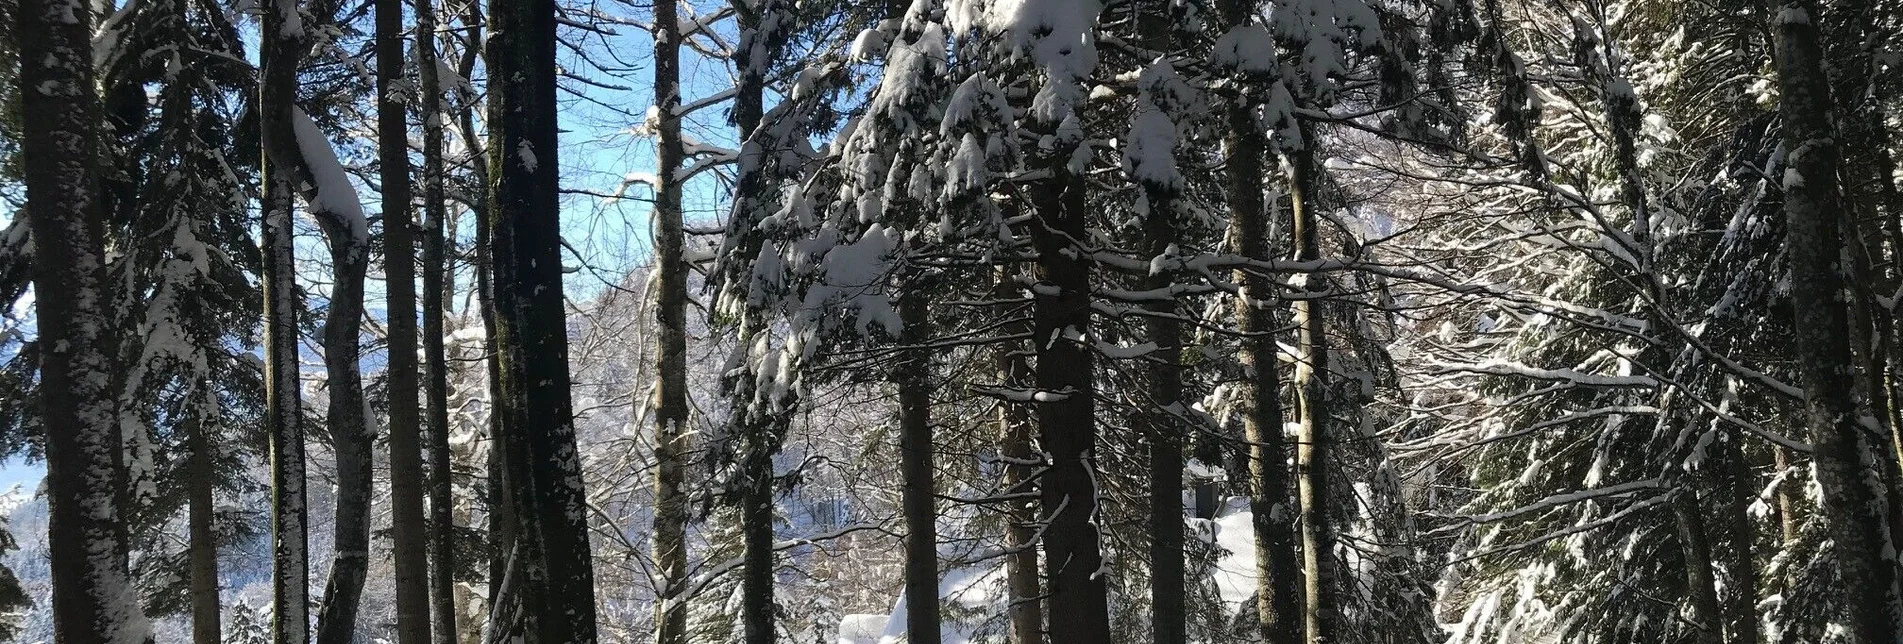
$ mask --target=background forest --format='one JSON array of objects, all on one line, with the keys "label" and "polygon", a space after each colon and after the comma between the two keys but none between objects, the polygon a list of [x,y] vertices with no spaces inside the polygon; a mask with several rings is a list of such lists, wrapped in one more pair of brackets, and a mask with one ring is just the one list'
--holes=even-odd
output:
[{"label": "background forest", "polygon": [[1903,194],[1893,135],[1903,125],[1903,1],[1871,0],[0,0],[0,455],[23,484],[0,497],[0,640],[67,644],[936,643],[1590,644],[1903,643]]}]

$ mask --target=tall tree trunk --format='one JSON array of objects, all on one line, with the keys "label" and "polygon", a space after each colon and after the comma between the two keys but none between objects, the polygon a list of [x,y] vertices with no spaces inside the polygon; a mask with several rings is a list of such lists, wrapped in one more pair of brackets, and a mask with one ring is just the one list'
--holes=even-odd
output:
[{"label": "tall tree trunk", "polygon": [[1890,550],[1889,517],[1883,476],[1870,465],[1883,462],[1888,441],[1862,428],[1852,368],[1856,365],[1848,339],[1850,326],[1842,251],[1845,241],[1833,112],[1813,1],[1785,0],[1777,17],[1777,61],[1784,146],[1788,153],[1784,190],[1795,331],[1818,481],[1823,490],[1822,504],[1836,551],[1840,577],[1851,592],[1846,601],[1851,631],[1860,642],[1894,642],[1903,632],[1903,604],[1900,600],[1895,555]]},{"label": "tall tree trunk", "polygon": [[[772,644],[776,641],[773,534],[773,457],[777,419],[751,414],[739,430],[752,435],[746,442],[749,452],[741,456],[741,486],[739,506],[743,545],[741,591],[741,618],[744,644]],[[739,77],[731,119],[742,142],[754,138],[763,118],[768,41],[762,32],[765,13],[777,11],[777,0],[764,0],[757,2],[734,2],[741,39],[734,58]],[[759,208],[769,184],[760,174],[763,150],[756,146],[743,146],[735,198],[742,208]],[[750,346],[759,330],[757,320],[742,321],[741,347]]]},{"label": "tall tree trunk", "polygon": [[513,81],[491,84],[489,99],[492,251],[501,396],[508,401],[500,432],[517,527],[504,576],[516,597],[503,613],[492,616],[491,642],[516,638],[524,644],[591,644],[597,640],[592,564],[586,520],[588,513],[571,407],[559,218],[555,8],[554,0],[495,0],[490,6],[491,33],[485,53],[490,77]]},{"label": "tall tree trunk", "polygon": [[504,419],[513,415],[511,402],[504,397],[501,384],[500,327],[494,288],[494,255],[490,252],[493,223],[487,205],[476,210],[478,257],[478,297],[484,331],[485,366],[487,379],[486,392],[491,405],[486,429],[488,441],[486,494],[489,552],[487,606],[485,642],[498,640],[497,622],[504,617],[497,612],[516,600],[508,575],[518,528],[507,458],[509,442],[503,428]]},{"label": "tall tree trunk", "polygon": [[119,644],[144,637],[137,601],[122,563],[127,547],[118,530],[122,511],[117,498],[115,455],[122,449],[113,412],[116,396],[111,388],[110,315],[106,305],[103,224],[99,195],[100,105],[95,93],[89,4],[22,0],[15,12],[19,48],[22,139],[28,218],[34,249],[30,264],[40,353],[40,388],[48,509],[48,550],[54,584],[51,601],[54,639],[62,644]]},{"label": "tall tree trunk", "polygon": [[319,644],[349,644],[354,641],[362,589],[366,579],[370,536],[370,509],[373,479],[373,437],[362,387],[360,364],[360,334],[365,302],[365,279],[368,263],[368,239],[348,225],[333,218],[319,217],[320,226],[329,239],[334,281],[322,335],[329,396],[326,418],[333,440],[335,456],[336,498],[334,509],[334,552],[324,596],[319,606],[315,641]]},{"label": "tall tree trunk", "polygon": [[[1833,84],[1832,94],[1839,132],[1842,199],[1852,214],[1845,233],[1853,242],[1860,277],[1851,282],[1859,298],[1853,302],[1853,320],[1864,323],[1870,338],[1854,346],[1871,367],[1862,375],[1871,389],[1869,401],[1889,428],[1891,475],[1898,478],[1903,461],[1903,409],[1898,408],[1895,376],[1903,350],[1898,348],[1898,330],[1894,307],[1881,306],[1880,299],[1896,293],[1898,285],[1897,243],[1903,240],[1903,228],[1899,227],[1903,197],[1895,188],[1893,159],[1889,152],[1889,131],[1885,124],[1884,67],[1875,55],[1876,43],[1887,37],[1886,13],[1881,3],[1847,2],[1833,4],[1819,31],[1837,36],[1821,44]],[[1899,506],[1898,479],[1891,480],[1891,514],[1903,516],[1903,506]]]},{"label": "tall tree trunk", "polygon": [[216,393],[206,383],[198,393],[200,400],[192,405],[193,413],[186,421],[189,458],[187,487],[188,501],[188,531],[193,644],[222,644],[218,569],[218,547],[215,526],[214,484],[216,475],[213,434],[218,428]]},{"label": "tall tree trunk", "polygon": [[[741,464],[747,474],[741,494],[740,520],[742,524],[743,549],[742,578],[742,620],[744,644],[773,644],[777,638],[775,622],[777,613],[774,585],[773,519],[775,514],[773,488],[773,457],[771,451],[757,447]],[[774,431],[770,426],[776,420],[756,420],[757,425],[747,430],[757,435]]]},{"label": "tall tree trunk", "polygon": [[1693,641],[1697,644],[1720,644],[1723,640],[1720,624],[1720,611],[1714,583],[1711,550],[1696,491],[1688,481],[1686,487],[1672,503],[1676,529],[1685,560],[1684,565],[1686,590],[1689,610],[1687,618],[1695,630]]},{"label": "tall tree trunk", "polygon": [[658,378],[654,401],[655,423],[655,463],[652,555],[660,575],[656,606],[655,644],[687,644],[687,614],[684,593],[688,560],[686,538],[688,500],[684,490],[688,407],[686,380],[688,268],[685,258],[681,183],[679,175],[685,157],[679,110],[681,105],[677,0],[657,0],[654,5],[654,91],[659,112],[657,127],[657,183],[655,187],[656,267],[659,273],[657,321],[660,337],[656,367]]},{"label": "tall tree trunk", "polygon": [[445,311],[451,288],[448,284],[449,265],[446,255],[448,214],[444,184],[444,123],[443,92],[439,77],[434,0],[416,0],[416,54],[421,91],[418,109],[423,131],[423,177],[426,226],[423,232],[422,318],[427,422],[427,535],[430,632],[432,644],[457,644],[452,459],[450,444],[448,400],[448,368],[445,352]]},{"label": "tall tree trunk", "polygon": [[[1139,398],[1137,416],[1147,446],[1152,617],[1152,641],[1156,644],[1184,644],[1186,640],[1187,605],[1183,492],[1185,425],[1181,419],[1189,412],[1183,404],[1182,334],[1177,300],[1170,298],[1145,303],[1144,333],[1156,350],[1143,358],[1144,398]],[[1175,200],[1179,187],[1138,178],[1150,208],[1142,223],[1144,256],[1157,260],[1171,253],[1179,238]],[[1154,51],[1169,51],[1173,18],[1170,0],[1151,0],[1133,8],[1143,45]],[[1144,280],[1144,287],[1155,292],[1166,292],[1179,276],[1173,271],[1152,271]],[[1139,95],[1137,110],[1161,110],[1163,106],[1150,104],[1152,97]]]},{"label": "tall tree trunk", "polygon": [[[508,415],[508,403],[501,391],[497,312],[494,287],[493,218],[487,199],[480,203],[470,205],[474,222],[474,266],[477,309],[483,330],[485,392],[488,402],[485,436],[488,443],[485,496],[488,547],[486,608],[481,618],[483,624],[493,626],[497,617],[493,610],[505,595],[504,588],[508,555],[514,532],[513,500],[508,491],[506,465],[503,459],[506,443],[501,427],[502,419]],[[469,93],[459,92],[458,118],[460,132],[477,185],[490,186],[486,140],[476,135],[476,103]],[[464,78],[470,77],[478,61],[486,56],[485,17],[479,2],[464,3],[465,48],[457,72]],[[482,642],[495,629],[484,626],[474,637]]]},{"label": "tall tree trunk", "polygon": [[[1293,507],[1290,503],[1288,458],[1280,396],[1281,378],[1274,335],[1276,324],[1270,302],[1276,287],[1268,277],[1242,269],[1233,277],[1241,286],[1235,313],[1242,346],[1241,360],[1247,380],[1242,412],[1250,475],[1248,490],[1253,523],[1256,564],[1256,607],[1260,640],[1266,644],[1295,644],[1300,635],[1298,578]],[[1225,190],[1229,208],[1230,234],[1239,255],[1254,260],[1269,260],[1267,208],[1263,198],[1264,163],[1270,150],[1251,105],[1240,102],[1224,106]],[[1244,0],[1224,0],[1219,8],[1224,22],[1234,28],[1248,26],[1255,4]]]},{"label": "tall tree trunk", "polygon": [[1041,480],[1046,578],[1049,584],[1049,636],[1052,642],[1110,642],[1107,592],[1097,519],[1098,490],[1095,470],[1094,359],[1089,342],[1092,285],[1089,267],[1076,243],[1089,238],[1085,178],[1069,170],[1070,146],[1061,146],[1039,162],[1053,174],[1030,189],[1036,220],[1030,227],[1037,254],[1033,333],[1036,349],[1035,388],[1045,400],[1036,406],[1041,445],[1050,460]]},{"label": "tall tree trunk", "polygon": [[1759,488],[1756,477],[1744,459],[1742,448],[1743,432],[1734,430],[1718,436],[1717,457],[1721,460],[1718,490],[1724,497],[1719,509],[1721,516],[1720,527],[1728,536],[1725,553],[1718,557],[1726,573],[1725,593],[1720,607],[1726,643],[1731,644],[1757,644],[1760,639],[1757,626],[1757,596],[1758,580],[1753,555],[1757,532],[1748,509]]},{"label": "tall tree trunk", "polygon": [[414,218],[412,214],[407,112],[401,88],[404,80],[403,0],[375,0],[377,71],[378,146],[384,238],[387,308],[389,433],[388,437],[396,626],[397,644],[429,644],[430,616],[420,424],[419,420]]},{"label": "tall tree trunk", "polygon": [[274,644],[305,644],[309,639],[307,599],[308,572],[303,431],[300,418],[297,310],[294,269],[292,200],[295,183],[292,162],[282,150],[297,145],[292,118],[296,94],[298,61],[302,56],[297,34],[287,27],[301,22],[295,3],[273,3],[265,10],[260,40],[262,73],[260,103],[262,158],[262,231],[266,358],[266,424],[271,443],[273,566],[273,601],[272,634]]},{"label": "tall tree trunk", "polygon": [[901,501],[906,532],[905,539],[904,588],[906,608],[907,642],[911,644],[937,644],[941,641],[934,471],[934,442],[931,415],[931,355],[927,345],[931,332],[925,284],[915,283],[908,286],[900,301],[904,349],[895,373],[900,408],[899,431],[902,483]]},{"label": "tall tree trunk", "polygon": [[[1150,506],[1149,522],[1153,616],[1153,641],[1157,644],[1181,644],[1186,641],[1186,612],[1184,516],[1183,512],[1184,434],[1179,414],[1187,413],[1181,402],[1180,325],[1174,318],[1173,301],[1146,321],[1148,336],[1158,346],[1148,365],[1149,399],[1141,413],[1147,416],[1149,471],[1148,487]],[[1162,288],[1170,278],[1166,275],[1151,279],[1153,288]]]},{"label": "tall tree trunk", "polygon": [[[1005,538],[1007,587],[1010,591],[1008,612],[1011,644],[1039,644],[1044,641],[1043,594],[1038,559],[1037,463],[1040,456],[1032,441],[1034,418],[1026,404],[1000,400],[998,412],[1000,452],[1003,462],[1002,494],[1007,496]],[[1028,350],[1023,342],[1011,342],[996,348],[995,364],[1002,387],[1016,389],[1032,385],[1031,370],[1025,359]],[[999,269],[997,283],[993,291],[994,299],[1005,300],[1023,296],[1013,268]],[[1031,328],[1022,322],[1015,322],[1000,329],[1003,334],[1028,334]],[[1017,315],[1017,304],[1002,306],[1002,315]]]},{"label": "tall tree trunk", "polygon": [[[1300,442],[1296,453],[1302,546],[1302,569],[1305,586],[1304,637],[1311,644],[1331,643],[1335,639],[1338,584],[1333,563],[1335,535],[1330,508],[1331,412],[1329,405],[1327,375],[1329,360],[1323,307],[1318,299],[1327,295],[1327,285],[1321,273],[1308,274],[1305,294],[1294,302],[1302,361],[1297,376],[1300,399]],[[1290,200],[1297,259],[1310,262],[1320,258],[1318,220],[1310,207],[1316,180],[1312,151],[1305,149],[1290,152],[1289,159],[1292,170]]]},{"label": "tall tree trunk", "polygon": [[[1588,63],[1603,66],[1593,70],[1599,81],[1603,111],[1614,146],[1613,154],[1621,200],[1632,216],[1630,235],[1635,265],[1627,268],[1631,285],[1645,294],[1650,303],[1639,315],[1644,318],[1671,314],[1667,298],[1653,270],[1655,251],[1652,239],[1651,212],[1635,145],[1643,117],[1631,84],[1622,76],[1611,33],[1605,35],[1603,55]],[[1717,560],[1698,490],[1702,472],[1690,472],[1684,477],[1682,493],[1671,504],[1685,570],[1685,592],[1694,641],[1703,644],[1723,643],[1725,616],[1720,603],[1714,571]],[[1673,350],[1658,344],[1645,350],[1644,363],[1662,364],[1670,361]],[[1655,389],[1654,396],[1670,400],[1669,392]]]}]

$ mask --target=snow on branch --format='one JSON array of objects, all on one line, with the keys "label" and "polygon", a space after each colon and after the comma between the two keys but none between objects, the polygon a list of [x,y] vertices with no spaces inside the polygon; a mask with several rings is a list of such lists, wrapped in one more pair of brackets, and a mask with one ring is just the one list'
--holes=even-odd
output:
[{"label": "snow on branch", "polygon": [[1662,480],[1654,478],[1591,489],[1551,495],[1528,505],[1493,513],[1445,517],[1459,520],[1457,524],[1439,528],[1429,533],[1430,535],[1448,532],[1473,525],[1493,523],[1580,502],[1601,498],[1626,495],[1637,491],[1657,489],[1663,485]]},{"label": "snow on branch", "polygon": [[310,183],[306,199],[314,216],[330,218],[357,241],[369,239],[368,223],[356,190],[351,183],[347,172],[337,156],[328,139],[305,111],[294,107],[292,116],[296,140]]},{"label": "snow on branch", "polygon": [[1462,372],[1488,375],[1517,376],[1541,380],[1564,382],[1582,386],[1617,387],[1653,387],[1659,384],[1657,379],[1645,376],[1630,376],[1587,373],[1571,369],[1544,369],[1506,360],[1494,359],[1475,363],[1437,363],[1432,366],[1441,372]]}]

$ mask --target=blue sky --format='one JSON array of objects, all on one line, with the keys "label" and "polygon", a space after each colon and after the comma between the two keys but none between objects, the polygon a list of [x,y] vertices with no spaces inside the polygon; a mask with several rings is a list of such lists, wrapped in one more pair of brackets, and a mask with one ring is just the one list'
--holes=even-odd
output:
[{"label": "blue sky", "polygon": [[[581,54],[565,49],[559,62],[565,70],[603,82],[594,84],[565,81],[561,107],[562,147],[559,153],[564,188],[599,193],[614,193],[629,173],[651,173],[656,169],[652,140],[635,134],[634,128],[652,103],[651,37],[643,30],[630,25],[617,25],[585,37],[588,59],[626,64],[612,76],[591,68]],[[643,185],[626,189],[626,199],[607,199],[581,194],[567,195],[563,205],[564,235],[572,251],[565,255],[565,263],[586,266],[568,278],[569,297],[584,300],[624,274],[647,262],[651,254],[651,191]],[[727,62],[701,56],[689,48],[682,48],[683,102],[688,103],[730,87],[732,76]],[[710,172],[687,184],[683,201],[689,225],[704,225],[724,219],[726,199],[717,174]],[[726,102],[686,115],[683,124],[689,135],[719,146],[735,147],[736,137],[728,123]],[[33,489],[44,475],[44,464],[17,457],[0,459],[0,492],[19,484]],[[325,260],[322,237],[308,226],[299,235],[300,258]],[[380,274],[372,273],[367,295],[371,316],[382,317],[384,292]],[[377,194],[363,183],[357,185],[367,214],[381,211]],[[370,160],[354,156],[374,148],[346,146],[343,162],[354,167]],[[725,42],[735,42],[730,19],[715,28]],[[689,0],[696,14],[705,14],[721,3]],[[308,277],[324,269],[319,261],[304,264],[301,271]],[[365,355],[366,367],[375,368],[382,363],[383,355]],[[466,244],[474,235],[466,220],[462,236]],[[319,358],[314,352],[305,358],[314,364]],[[457,279],[466,285],[470,276],[461,274]]]},{"label": "blue sky", "polygon": [[27,464],[23,458],[0,459],[0,494],[18,484],[30,490],[37,486],[44,475],[43,465],[39,463]]}]

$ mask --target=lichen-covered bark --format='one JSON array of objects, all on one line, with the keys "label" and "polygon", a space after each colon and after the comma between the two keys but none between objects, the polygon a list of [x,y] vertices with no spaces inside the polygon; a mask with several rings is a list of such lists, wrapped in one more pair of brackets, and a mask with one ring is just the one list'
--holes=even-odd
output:
[{"label": "lichen-covered bark", "polygon": [[[1236,327],[1242,341],[1241,360],[1247,380],[1241,402],[1249,469],[1248,492],[1253,519],[1257,585],[1255,603],[1259,637],[1267,644],[1293,644],[1298,641],[1300,593],[1295,544],[1294,514],[1289,493],[1288,451],[1283,431],[1284,418],[1280,397],[1282,383],[1274,333],[1276,326],[1271,301],[1276,287],[1271,279],[1251,271],[1236,271],[1235,280],[1241,287],[1235,309]],[[1227,199],[1230,233],[1238,255],[1252,259],[1270,259],[1269,226],[1263,195],[1264,167],[1270,147],[1249,104],[1233,103],[1222,107],[1226,158],[1223,181]],[[1224,23],[1234,28],[1248,23],[1254,3],[1243,0],[1225,0],[1219,7]]]},{"label": "lichen-covered bark", "polygon": [[1794,328],[1817,479],[1823,491],[1822,505],[1836,552],[1839,573],[1848,592],[1845,601],[1851,634],[1859,642],[1894,642],[1903,632],[1903,605],[1899,601],[1897,563],[1882,472],[1878,471],[1888,444],[1858,400],[1847,306],[1844,211],[1838,177],[1839,156],[1829,86],[1818,29],[1815,3],[1807,0],[1786,0],[1776,16],[1777,62],[1783,141],[1789,157],[1783,182]]},{"label": "lichen-covered bark", "polygon": [[[1327,287],[1323,274],[1308,274],[1307,291],[1294,302],[1300,357],[1297,379],[1300,405],[1300,441],[1297,448],[1297,489],[1300,511],[1302,574],[1304,585],[1303,633],[1306,641],[1313,644],[1333,643],[1337,626],[1339,584],[1334,562],[1335,531],[1330,503],[1331,429],[1332,422],[1328,387],[1329,349],[1321,298],[1326,296]],[[1288,152],[1291,178],[1290,203],[1297,260],[1312,261],[1320,258],[1319,220],[1313,212],[1313,190],[1316,185],[1313,152],[1305,149]]]}]

